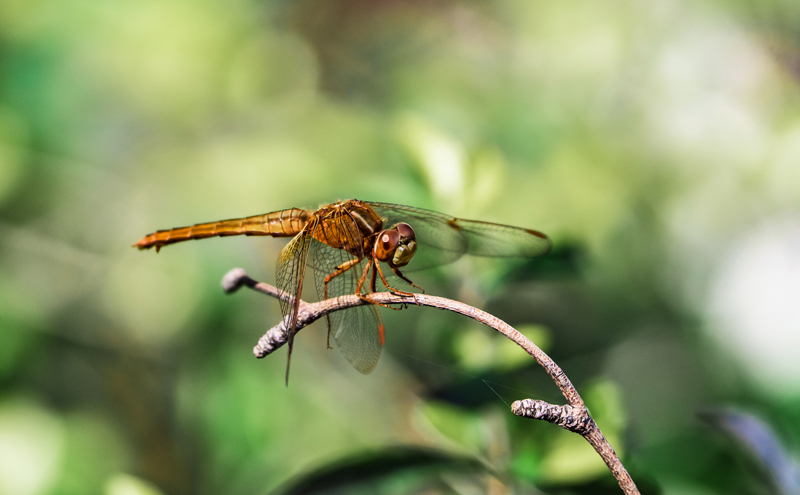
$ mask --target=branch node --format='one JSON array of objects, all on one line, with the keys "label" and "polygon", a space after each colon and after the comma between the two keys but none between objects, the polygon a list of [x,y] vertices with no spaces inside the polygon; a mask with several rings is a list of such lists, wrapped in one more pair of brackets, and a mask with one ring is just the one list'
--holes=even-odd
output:
[{"label": "branch node", "polygon": [[513,402],[511,408],[512,412],[518,416],[547,421],[584,436],[596,428],[596,425],[585,409],[568,405],[558,405],[539,400],[526,399]]}]

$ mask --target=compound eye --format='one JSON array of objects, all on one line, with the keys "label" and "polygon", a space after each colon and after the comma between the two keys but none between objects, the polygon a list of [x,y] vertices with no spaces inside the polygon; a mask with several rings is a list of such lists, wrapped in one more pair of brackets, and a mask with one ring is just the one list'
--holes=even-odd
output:
[{"label": "compound eye", "polygon": [[415,240],[415,233],[412,227],[407,223],[402,222],[397,224],[395,228],[396,228],[402,238],[411,240]]},{"label": "compound eye", "polygon": [[373,254],[380,261],[387,262],[392,259],[395,251],[396,250],[400,240],[400,234],[395,230],[385,230],[380,232],[375,243]]},{"label": "compound eye", "polygon": [[392,260],[392,264],[397,267],[402,267],[407,265],[412,260],[417,248],[416,241],[410,240],[399,245],[395,252]]}]

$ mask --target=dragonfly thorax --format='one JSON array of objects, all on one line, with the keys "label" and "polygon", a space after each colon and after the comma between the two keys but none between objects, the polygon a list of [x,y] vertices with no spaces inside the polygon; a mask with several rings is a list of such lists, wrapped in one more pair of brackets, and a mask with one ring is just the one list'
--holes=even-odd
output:
[{"label": "dragonfly thorax", "polygon": [[315,213],[317,218],[308,224],[314,225],[313,237],[330,246],[338,249],[342,249],[355,256],[360,257],[371,251],[376,234],[383,229],[383,219],[361,200],[350,200],[330,205],[322,208]]}]

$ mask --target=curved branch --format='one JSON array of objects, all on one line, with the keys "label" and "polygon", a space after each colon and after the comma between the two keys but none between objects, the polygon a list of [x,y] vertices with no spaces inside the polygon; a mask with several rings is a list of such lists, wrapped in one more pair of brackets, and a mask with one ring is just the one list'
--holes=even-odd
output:
[{"label": "curved branch", "polygon": [[[530,340],[499,318],[464,303],[440,297],[421,294],[407,296],[386,292],[365,294],[366,300],[354,294],[325,300],[315,303],[300,301],[295,332],[331,312],[372,303],[387,305],[406,305],[413,304],[451,311],[467,316],[498,331],[521,347],[539,363],[551,377],[567,401],[567,405],[552,404],[538,400],[525,399],[512,403],[512,412],[517,416],[548,421],[584,437],[602,458],[609,468],[625,494],[639,494],[638,489],[617,455],[592,418],[582,399],[568,378],[557,364]],[[233,293],[243,286],[280,299],[288,299],[292,296],[271,285],[253,280],[241,268],[234,268],[223,277],[222,286],[226,293]],[[253,350],[256,357],[264,358],[287,342],[286,321],[285,319],[264,333]]]}]

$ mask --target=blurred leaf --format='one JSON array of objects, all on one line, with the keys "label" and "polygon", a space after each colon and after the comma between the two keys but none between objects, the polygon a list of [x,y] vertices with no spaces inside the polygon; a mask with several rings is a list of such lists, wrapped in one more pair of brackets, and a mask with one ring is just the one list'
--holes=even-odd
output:
[{"label": "blurred leaf", "polygon": [[528,282],[535,280],[558,278],[574,278],[580,275],[580,264],[585,255],[585,248],[573,241],[564,239],[555,243],[552,251],[543,257],[524,260],[507,268],[499,283],[507,285],[516,282]]},{"label": "blurred leaf", "polygon": [[28,364],[22,360],[31,355],[41,337],[38,333],[26,326],[11,322],[0,316],[0,326],[3,330],[3,336],[2,345],[0,345],[0,382],[15,370],[16,367]]},{"label": "blurred leaf", "polygon": [[0,105],[0,204],[11,194],[24,176],[25,169],[24,164],[28,157],[29,136],[22,120],[14,112]]},{"label": "blurred leaf", "polygon": [[0,405],[0,495],[35,495],[47,493],[56,480],[62,465],[64,450],[64,434],[62,422],[53,414],[32,401],[26,400],[5,400]]},{"label": "blurred leaf", "polygon": [[460,364],[466,369],[474,372],[484,370],[492,366],[494,359],[493,339],[489,332],[484,332],[477,328],[465,327],[458,335],[454,342],[455,351],[459,359]]},{"label": "blurred leaf", "polygon": [[559,434],[557,443],[543,455],[540,468],[541,480],[546,483],[568,485],[577,484],[597,478],[608,473],[608,469],[602,459],[583,437],[573,433],[564,431]]},{"label": "blurred leaf", "polygon": [[503,192],[503,185],[508,179],[508,166],[503,156],[499,150],[494,148],[483,148],[476,151],[471,158],[469,165],[469,174],[467,186],[464,195],[468,201],[463,215],[469,215],[478,214],[494,203]]},{"label": "blurred leaf", "polygon": [[620,386],[612,380],[601,378],[597,378],[585,386],[582,395],[592,416],[601,428],[607,439],[615,445],[616,452],[621,456],[624,452],[624,446],[619,444],[622,432],[627,423],[627,409],[624,404]]},{"label": "blurred leaf", "polygon": [[540,448],[536,446],[531,446],[526,448],[520,449],[516,452],[512,460],[510,468],[516,478],[532,483],[541,478],[541,460],[542,454]]},{"label": "blurred leaf", "polygon": [[[415,447],[396,447],[345,458],[307,473],[298,476],[274,492],[281,495],[387,493],[418,493],[421,487],[430,485],[431,481],[446,473],[474,475],[487,472],[486,466],[475,459],[455,455],[440,451]],[[434,491],[429,493],[451,493],[450,489],[445,491]]]},{"label": "blurred leaf", "polygon": [[67,415],[64,419],[66,438],[65,452],[63,466],[54,494],[68,494],[88,491],[99,492],[107,481],[109,476],[116,471],[128,467],[131,463],[131,452],[123,435],[108,418],[89,412],[80,412]]},{"label": "blurred leaf", "polygon": [[405,114],[397,119],[396,128],[398,139],[426,178],[429,187],[439,202],[450,205],[451,209],[458,211],[462,207],[464,200],[464,171],[466,164],[466,153],[462,146],[452,137],[442,130],[417,115]]},{"label": "blurred leaf", "polygon": [[268,102],[275,99],[310,98],[316,90],[317,74],[312,51],[303,39],[293,35],[271,36],[267,33],[261,33],[246,41],[240,49],[234,53],[229,72],[229,97],[233,105],[244,109],[256,102]]},{"label": "blurred leaf", "polygon": [[716,410],[703,412],[700,416],[706,423],[718,429],[736,443],[737,447],[748,454],[765,476],[765,484],[769,486],[770,493],[785,495],[795,495],[800,494],[800,465],[795,457],[790,455],[782,445],[779,437],[767,423],[748,412],[730,410]]},{"label": "blurred leaf", "polygon": [[120,323],[121,327],[129,333],[132,340],[145,346],[160,346],[174,339],[185,327],[195,308],[199,305],[204,293],[201,286],[195,281],[191,268],[193,260],[191,255],[185,254],[179,259],[173,257],[169,271],[157,269],[153,256],[148,259],[138,256],[132,249],[107,272],[102,295],[106,311],[111,319]]},{"label": "blurred leaf", "polygon": [[416,413],[417,422],[424,430],[433,427],[443,437],[456,444],[471,451],[478,451],[485,446],[484,426],[480,417],[474,412],[459,408],[448,403],[440,401],[427,401],[419,406]]},{"label": "blurred leaf", "polygon": [[[532,364],[533,359],[526,351],[510,340],[483,327],[468,326],[463,328],[454,341],[455,352],[459,359],[459,364],[472,373],[481,372],[491,369],[501,373],[506,373]],[[527,324],[529,325],[519,325],[515,328],[542,349],[546,351],[550,343],[550,331],[542,325]]]},{"label": "blurred leaf", "polygon": [[[509,339],[503,338],[498,340],[495,352],[495,357],[496,369],[501,372],[508,372],[531,365],[535,360],[523,349]],[[526,337],[539,347],[543,351],[547,352],[552,342],[552,338],[550,329],[543,325],[531,324],[521,324],[514,328]]]},{"label": "blurred leaf", "polygon": [[163,492],[153,485],[141,479],[128,474],[118,473],[111,477],[106,484],[105,489],[105,495],[163,495]]}]

